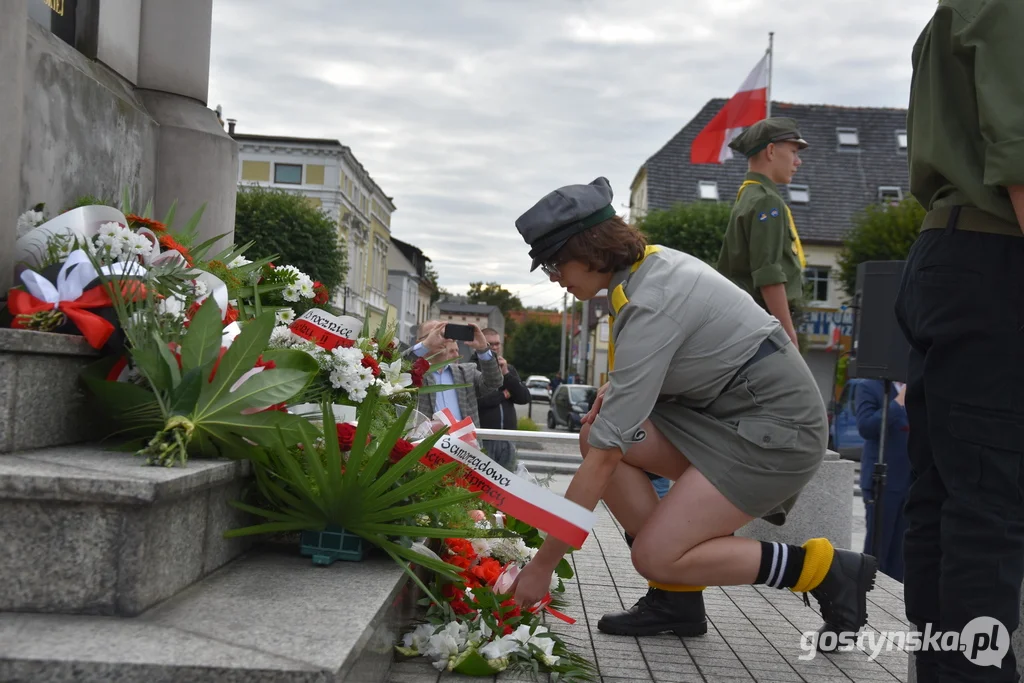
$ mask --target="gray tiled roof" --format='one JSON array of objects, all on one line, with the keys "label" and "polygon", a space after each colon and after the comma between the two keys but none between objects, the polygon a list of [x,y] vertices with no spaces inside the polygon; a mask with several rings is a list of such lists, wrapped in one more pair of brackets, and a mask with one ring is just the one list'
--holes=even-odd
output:
[{"label": "gray tiled roof", "polygon": [[441,302],[437,304],[439,311],[447,313],[459,313],[470,314],[489,315],[492,311],[499,310],[497,306],[486,304],[466,304],[446,302]]},{"label": "gray tiled roof", "polygon": [[[906,129],[906,110],[795,104],[772,102],[772,116],[790,116],[799,122],[802,135],[811,145],[801,153],[803,163],[792,184],[809,186],[810,200],[808,204],[790,204],[802,240],[811,243],[837,244],[842,241],[856,213],[878,200],[880,186],[900,186],[905,197],[910,191],[906,152],[898,149],[896,132]],[[690,148],[692,141],[724,104],[726,99],[713,99],[677,134],[646,162],[649,210],[668,208],[675,203],[697,201],[699,180],[717,181],[721,201],[732,202],[746,171],[746,160],[738,155],[722,164],[690,164]],[[836,128],[857,128],[859,136],[859,150],[839,150]]]}]

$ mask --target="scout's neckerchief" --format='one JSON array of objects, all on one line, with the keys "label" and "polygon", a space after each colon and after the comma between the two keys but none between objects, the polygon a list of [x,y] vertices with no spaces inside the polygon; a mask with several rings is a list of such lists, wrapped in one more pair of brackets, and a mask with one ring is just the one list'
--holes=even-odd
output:
[{"label": "scout's neckerchief", "polygon": [[[610,301],[612,311],[609,317],[610,333],[614,327],[615,317],[628,302],[624,287],[624,283],[621,283],[614,288],[611,294]],[[630,274],[635,273],[643,263],[647,257],[654,253],[661,251],[659,247],[654,245],[650,245],[645,248],[645,252],[642,258],[633,264],[630,269]],[[609,333],[608,362],[608,371],[611,372],[614,368],[614,359],[615,353],[614,334]]]},{"label": "scout's neckerchief", "polygon": [[[791,234],[794,240],[793,247],[793,252],[797,257],[802,268],[806,268],[806,260],[791,211],[784,201],[782,203],[785,209]],[[737,202],[746,187],[750,185],[763,185],[759,181],[753,180],[745,180],[741,185],[737,194]]]}]

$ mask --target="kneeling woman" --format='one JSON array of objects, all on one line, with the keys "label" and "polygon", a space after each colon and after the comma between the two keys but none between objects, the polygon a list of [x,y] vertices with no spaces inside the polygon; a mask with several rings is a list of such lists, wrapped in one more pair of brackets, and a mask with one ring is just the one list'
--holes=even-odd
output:
[{"label": "kneeling woman", "polygon": [[[603,386],[581,433],[582,462],[565,497],[592,510],[602,498],[628,534],[634,566],[653,588],[630,611],[605,616],[598,624],[604,632],[637,636],[673,631],[682,636],[706,633],[702,588],[710,585],[760,584],[815,595],[826,623],[821,631],[856,632],[866,623],[866,594],[873,586],[877,563],[873,557],[833,547],[825,538],[811,539],[801,546],[767,543],[731,535],[756,517],[781,526],[800,493],[819,468],[827,447],[827,417],[815,379],[778,321],[720,273],[693,256],[663,247],[647,246],[643,235],[616,216],[607,179],[599,178],[588,185],[567,186],[548,194],[515,222],[531,251],[532,262],[579,300],[588,300],[607,289],[612,317],[609,382]],[[552,571],[569,547],[551,536],[518,578],[516,600],[531,605],[547,593]],[[676,482],[660,502],[646,473],[658,474]]]}]

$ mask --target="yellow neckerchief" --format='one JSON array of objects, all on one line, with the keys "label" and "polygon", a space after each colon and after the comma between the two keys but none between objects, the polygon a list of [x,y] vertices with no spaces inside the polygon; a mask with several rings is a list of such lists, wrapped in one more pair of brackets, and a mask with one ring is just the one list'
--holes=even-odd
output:
[{"label": "yellow neckerchief", "polygon": [[[793,246],[793,250],[797,257],[802,268],[806,268],[806,260],[792,214],[788,206],[783,201],[782,203],[785,208],[791,234],[794,240]],[[763,185],[759,181],[753,180],[745,180],[740,187],[737,194],[737,202],[745,188],[750,185]]]},{"label": "yellow neckerchief", "polygon": [[[615,350],[613,329],[616,316],[629,301],[625,293],[623,283],[619,283],[612,292],[610,299],[611,309],[609,317],[609,336],[608,359],[608,368],[609,374],[614,368],[614,362]],[[659,252],[661,248],[655,245],[650,245],[645,248],[644,256],[632,265],[630,269],[631,274],[636,272],[649,255]]]}]

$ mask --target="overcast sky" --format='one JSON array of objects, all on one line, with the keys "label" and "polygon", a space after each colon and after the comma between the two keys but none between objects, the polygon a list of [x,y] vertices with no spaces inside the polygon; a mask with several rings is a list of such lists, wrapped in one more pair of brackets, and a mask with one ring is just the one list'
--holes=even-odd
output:
[{"label": "overcast sky", "polygon": [[561,289],[529,270],[528,250],[514,226],[515,219],[551,189],[604,176],[612,182],[617,210],[625,216],[631,182],[639,167],[714,97],[731,97],[765,51],[770,30],[776,32],[772,100],[857,106],[906,107],[912,46],[935,7],[935,0],[447,0],[302,0],[215,0],[209,106],[223,105],[225,117],[238,119],[238,132],[334,138],[349,146],[387,195],[394,197],[393,234],[420,247],[433,261],[447,290],[464,293],[471,281],[496,281],[520,295],[526,305],[561,305]]}]

